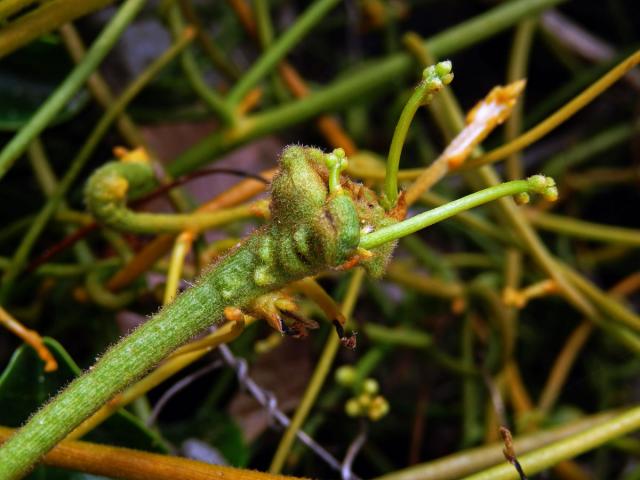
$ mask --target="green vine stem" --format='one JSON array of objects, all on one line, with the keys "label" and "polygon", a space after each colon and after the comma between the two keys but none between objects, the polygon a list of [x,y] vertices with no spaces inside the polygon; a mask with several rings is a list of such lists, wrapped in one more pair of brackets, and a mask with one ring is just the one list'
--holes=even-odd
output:
[{"label": "green vine stem", "polygon": [[[237,146],[262,135],[276,132],[314,117],[324,112],[341,109],[355,98],[360,98],[378,91],[392,87],[395,81],[411,72],[415,62],[410,54],[395,54],[379,60],[372,61],[370,65],[342,78],[323,88],[314,91],[311,95],[258,114],[247,116],[235,127],[218,132],[206,138],[175,159],[167,168],[168,173],[174,177],[178,177],[198,168],[212,159]],[[508,28],[522,19],[529,17],[545,9],[563,2],[563,0],[516,0],[501,4],[485,13],[427,39],[426,44],[434,57],[446,57],[464,49],[468,46],[488,38]]]},{"label": "green vine stem", "polygon": [[392,208],[396,205],[398,197],[398,174],[400,158],[408,131],[414,116],[420,106],[429,104],[433,98],[434,94],[440,91],[453,80],[452,64],[449,60],[425,68],[422,74],[422,79],[405,105],[395,128],[390,147],[387,162],[384,186],[385,200],[388,208]]},{"label": "green vine stem", "polygon": [[35,2],[35,0],[6,0],[0,3],[0,20],[4,21],[10,16],[29,6]]},{"label": "green vine stem", "polygon": [[85,190],[85,201],[88,208],[99,222],[117,230],[138,233],[173,233],[191,229],[199,231],[210,229],[234,221],[259,215],[264,209],[260,207],[265,202],[257,202],[227,209],[210,212],[198,212],[179,214],[167,214],[136,212],[127,208],[126,201],[137,194],[149,191],[155,184],[154,172],[146,157],[141,155],[130,155],[127,160],[107,163],[93,174],[87,182]]},{"label": "green vine stem", "polygon": [[552,202],[557,198],[557,190],[554,182],[551,178],[540,175],[535,175],[526,180],[517,180],[496,185],[450,202],[444,205],[422,213],[401,222],[386,227],[363,236],[360,243],[360,247],[365,249],[374,248],[391,241],[404,237],[459,213],[500,198],[530,193],[539,193]]},{"label": "green vine stem", "polygon": [[[195,57],[189,49],[185,49],[182,53],[180,58],[181,66],[186,78],[194,91],[216,116],[222,121],[224,125],[232,125],[235,121],[233,111],[216,91],[207,84],[199,67]],[[174,4],[170,9],[168,13],[167,18],[172,35],[176,41],[180,38],[182,32],[186,28],[178,5]]]},{"label": "green vine stem", "polygon": [[532,224],[542,230],[545,230],[573,237],[631,246],[634,247],[640,247],[640,230],[622,227],[607,225],[570,218],[566,216],[531,210],[527,210],[526,213]]},{"label": "green vine stem", "polygon": [[227,97],[227,103],[232,106],[237,104],[266,74],[270,72],[285,55],[319,22],[338,4],[340,0],[316,0],[276,41],[272,44],[242,77],[229,93]]},{"label": "green vine stem", "polygon": [[145,0],[128,0],[120,8],[117,13],[94,42],[83,61],[76,66],[72,72],[38,110],[34,116],[30,119],[0,152],[0,179],[7,173],[13,164],[24,152],[33,139],[41,133],[56,115],[82,86],[109,52],[126,27],[145,4]]},{"label": "green vine stem", "polygon": [[[59,29],[60,36],[65,45],[66,49],[76,64],[81,62],[86,54],[86,47],[79,33],[72,23],[67,23]],[[88,79],[87,85],[97,103],[99,103],[103,110],[107,110],[109,106],[114,100],[114,96],[109,86],[100,73],[96,71]],[[127,142],[131,147],[136,146],[145,145],[145,140],[141,132],[128,114],[124,111],[119,115],[116,123],[120,134]]]}]

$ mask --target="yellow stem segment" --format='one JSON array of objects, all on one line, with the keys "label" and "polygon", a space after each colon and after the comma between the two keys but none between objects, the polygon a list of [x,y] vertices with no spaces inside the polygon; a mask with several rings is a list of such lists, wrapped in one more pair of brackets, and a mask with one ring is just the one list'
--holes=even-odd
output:
[{"label": "yellow stem segment", "polygon": [[512,141],[473,160],[464,165],[463,170],[475,168],[501,160],[525,148],[538,140],[567,120],[597,97],[633,68],[640,62],[640,50],[624,60],[572,100],[542,122]]}]

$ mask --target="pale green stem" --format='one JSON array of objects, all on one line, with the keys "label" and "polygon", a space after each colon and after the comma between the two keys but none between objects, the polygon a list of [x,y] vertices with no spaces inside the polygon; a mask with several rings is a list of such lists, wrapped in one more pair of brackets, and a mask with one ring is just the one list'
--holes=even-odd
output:
[{"label": "pale green stem", "polygon": [[451,217],[459,213],[503,197],[515,195],[532,191],[530,182],[526,180],[518,180],[500,184],[471,194],[415,216],[401,222],[385,227],[361,237],[360,247],[366,249],[374,248],[391,241],[393,241],[416,232],[426,227]]},{"label": "pale green stem", "polygon": [[[83,276],[92,270],[96,269],[111,268],[121,266],[121,260],[117,258],[111,258],[109,259],[95,262],[90,264],[66,263],[47,263],[37,268],[34,272],[34,274],[45,277],[66,277]],[[0,257],[0,270],[6,269],[10,264],[10,259],[2,257]]]},{"label": "pale green stem", "polygon": [[[505,461],[502,450],[505,446],[501,443],[483,446],[465,450],[431,461],[393,472],[378,478],[377,480],[450,480],[459,479],[463,476]],[[568,424],[543,431],[515,437],[514,441],[516,453],[521,455],[536,449],[553,443],[602,424],[614,417],[615,413],[611,412],[604,412],[577,420]]]},{"label": "pale green stem", "polygon": [[[84,43],[78,32],[72,23],[67,23],[60,28],[59,32],[67,50],[75,63],[79,63],[86,55],[86,48]],[[105,111],[114,100],[111,89],[100,73],[96,71],[88,79],[88,87],[96,101]],[[144,145],[145,141],[141,133],[138,128],[124,110],[117,120],[118,131],[131,147],[140,145]]]},{"label": "pale green stem", "polygon": [[[519,456],[518,459],[525,473],[530,476],[538,473],[563,461],[568,460],[599,447],[612,440],[632,432],[640,428],[640,407],[634,407],[626,412],[596,426],[567,438],[553,443],[527,454]],[[464,480],[518,480],[520,477],[513,466],[505,461],[504,464],[464,478]]]},{"label": "pale green stem", "polygon": [[252,203],[226,209],[209,212],[197,212],[178,214],[166,214],[137,212],[123,208],[116,222],[110,222],[109,226],[118,230],[143,234],[176,233],[186,230],[206,231],[233,222],[257,216],[260,209],[257,203]]},{"label": "pale green stem", "polygon": [[389,209],[395,206],[398,198],[398,173],[401,154],[409,128],[415,114],[420,106],[428,104],[436,93],[452,80],[451,67],[451,62],[441,62],[434,66],[428,67],[423,71],[423,79],[416,88],[404,107],[395,128],[391,143],[387,160],[384,187],[385,201]]},{"label": "pale green stem", "polygon": [[122,6],[107,26],[92,45],[84,59],[74,68],[72,72],[29,120],[0,152],[0,179],[7,173],[13,164],[24,152],[33,139],[40,134],[83,85],[109,52],[126,27],[145,4],[145,0],[128,0]]},{"label": "pale green stem", "polygon": [[68,22],[102,8],[114,0],[86,0],[79,2],[75,0],[49,0],[38,7],[4,25],[0,32],[0,58],[3,58],[36,39]]},{"label": "pale green stem", "polygon": [[[181,55],[181,66],[186,77],[194,91],[216,116],[226,125],[230,125],[234,123],[235,119],[233,111],[224,101],[220,95],[206,83],[198,65],[191,51],[187,49]],[[179,38],[185,27],[178,5],[176,4],[170,9],[168,17],[169,25],[173,35],[176,40]]]},{"label": "pale green stem", "polygon": [[562,269],[564,273],[579,290],[588,298],[607,316],[625,325],[635,331],[640,333],[640,316],[630,309],[627,308],[613,297],[597,287],[583,276],[572,269],[568,266],[562,264]]},{"label": "pale green stem", "polygon": [[340,0],[317,0],[272,44],[242,77],[229,93],[227,100],[228,105],[236,105],[264,76],[268,74],[291,49],[298,45],[304,36],[315,26],[338,4]]},{"label": "pale green stem", "polygon": [[[511,83],[526,78],[527,74],[527,66],[533,38],[538,22],[537,18],[525,20],[518,25],[514,37],[507,75],[507,83]],[[507,120],[505,124],[505,135],[507,142],[513,140],[521,133],[522,127],[522,114],[524,102],[522,95],[518,102],[514,107],[511,115]],[[523,174],[523,169],[521,163],[521,153],[517,152],[507,158],[506,163],[507,179],[511,180],[522,178]]]},{"label": "pale green stem", "polygon": [[21,10],[31,5],[37,1],[35,0],[5,0],[0,3],[0,20],[4,20],[8,17]]},{"label": "pale green stem", "polygon": [[543,169],[543,173],[551,176],[558,177],[562,175],[572,168],[591,158],[594,158],[619,145],[626,141],[633,135],[640,131],[640,121],[634,125],[627,123],[618,124],[610,127],[603,131],[599,131],[571,148],[563,151],[552,157],[547,161]]},{"label": "pale green stem", "polygon": [[640,247],[640,230],[601,224],[581,220],[559,215],[531,210],[527,212],[532,224],[540,229],[562,234],[573,237],[581,238],[615,244],[626,245]]},{"label": "pale green stem", "polygon": [[269,7],[268,0],[254,0],[253,2],[254,6],[256,21],[260,43],[263,49],[268,47],[272,43],[274,35],[272,25],[269,14]]}]

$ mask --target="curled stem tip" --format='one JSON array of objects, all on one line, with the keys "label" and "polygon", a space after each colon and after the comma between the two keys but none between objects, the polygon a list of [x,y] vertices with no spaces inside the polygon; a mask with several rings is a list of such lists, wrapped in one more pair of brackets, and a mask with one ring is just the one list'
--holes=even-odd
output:
[{"label": "curled stem tip", "polygon": [[558,198],[558,191],[555,180],[552,178],[541,174],[530,176],[527,180],[530,186],[532,192],[542,195],[545,200],[552,202],[556,201]]},{"label": "curled stem tip", "polygon": [[452,65],[451,61],[443,61],[424,69],[421,81],[403,109],[395,129],[388,156],[384,190],[384,202],[387,210],[392,209],[396,204],[398,197],[398,191],[397,180],[401,153],[412,120],[418,108],[423,105],[430,103],[434,95],[441,90],[453,80]]},{"label": "curled stem tip", "polygon": [[423,79],[418,88],[423,90],[423,102],[427,103],[431,101],[433,95],[452,82],[454,75],[452,71],[452,61],[447,60],[425,68],[423,72]]}]

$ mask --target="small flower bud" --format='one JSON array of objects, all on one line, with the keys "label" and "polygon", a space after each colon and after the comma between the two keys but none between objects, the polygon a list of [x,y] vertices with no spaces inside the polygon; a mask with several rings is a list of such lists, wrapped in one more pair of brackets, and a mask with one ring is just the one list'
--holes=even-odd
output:
[{"label": "small flower bud", "polygon": [[369,395],[373,395],[377,394],[379,389],[379,385],[377,381],[372,378],[368,378],[364,380],[362,387],[363,392],[369,394]]},{"label": "small flower bud", "polygon": [[438,63],[435,66],[435,72],[441,77],[451,73],[452,69],[452,63],[450,60],[446,60]]},{"label": "small flower bud", "polygon": [[528,204],[530,201],[530,197],[528,193],[526,192],[517,193],[514,197],[516,204],[521,205]]},{"label": "small flower bud", "polygon": [[382,396],[377,396],[372,400],[368,410],[368,415],[371,420],[374,421],[380,420],[383,417],[388,413],[390,409],[388,401]]},{"label": "small flower bud", "polygon": [[347,387],[352,386],[356,378],[356,371],[353,367],[348,365],[345,365],[338,368],[335,373],[335,378],[336,382],[342,386]]},{"label": "small flower bud", "polygon": [[364,408],[368,408],[371,403],[372,398],[369,394],[365,393],[361,393],[357,398],[358,403],[359,402],[360,406]]},{"label": "small flower bud", "polygon": [[558,190],[555,186],[551,186],[546,188],[543,193],[543,197],[548,201],[551,202],[555,202],[558,198]]},{"label": "small flower bud", "polygon": [[346,402],[345,407],[345,411],[348,416],[352,417],[356,417],[362,414],[362,410],[361,406],[358,401],[354,398],[351,398]]},{"label": "small flower bud", "polygon": [[443,75],[441,78],[442,82],[444,85],[448,85],[452,82],[454,78],[454,74],[452,73],[448,73],[450,74]]},{"label": "small flower bud", "polygon": [[341,148],[336,148],[328,155],[327,164],[329,168],[337,168],[340,172],[347,168],[347,162],[345,150]]},{"label": "small flower bud", "polygon": [[537,193],[542,193],[547,186],[547,179],[544,175],[538,174],[539,175],[534,175],[528,178],[527,180],[532,190]]}]

